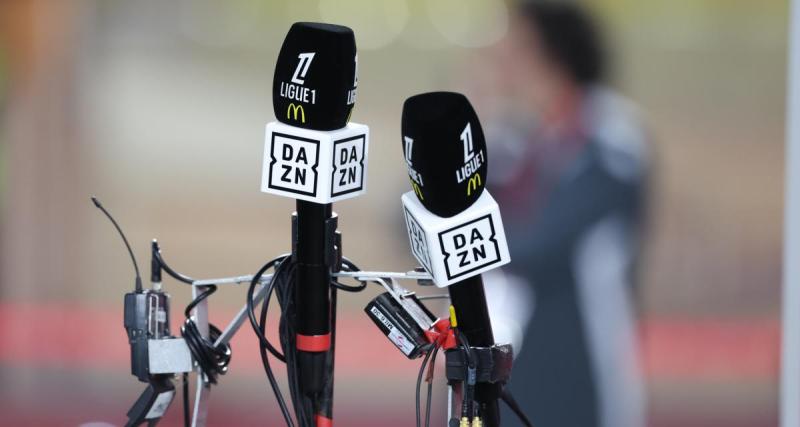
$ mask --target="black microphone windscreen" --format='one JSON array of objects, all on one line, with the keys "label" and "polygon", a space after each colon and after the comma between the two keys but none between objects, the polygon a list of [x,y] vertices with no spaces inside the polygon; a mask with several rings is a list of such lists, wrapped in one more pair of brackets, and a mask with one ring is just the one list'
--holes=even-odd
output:
[{"label": "black microphone windscreen", "polygon": [[474,203],[482,193],[487,175],[487,161],[485,137],[476,113],[467,98],[462,94],[450,92],[432,92],[412,96],[405,101],[402,116],[402,137],[403,149],[413,189],[417,197],[426,209],[439,216],[450,217],[462,212]]},{"label": "black microphone windscreen", "polygon": [[283,123],[302,128],[317,130],[335,130],[346,126],[355,102],[357,81],[357,61],[355,40],[353,32],[349,27],[320,23],[299,22],[292,25],[283,43],[276,64],[273,85],[273,105],[276,118]]}]

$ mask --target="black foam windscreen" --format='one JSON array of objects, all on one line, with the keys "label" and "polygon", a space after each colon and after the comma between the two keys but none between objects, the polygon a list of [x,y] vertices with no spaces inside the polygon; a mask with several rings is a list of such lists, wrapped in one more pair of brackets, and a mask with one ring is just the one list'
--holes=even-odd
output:
[{"label": "black foam windscreen", "polygon": [[474,203],[483,192],[487,175],[487,158],[485,137],[475,111],[465,95],[451,92],[432,92],[412,96],[405,101],[402,116],[402,146],[412,187],[417,197],[426,209],[439,216],[450,217],[462,212]]},{"label": "black foam windscreen", "polygon": [[273,83],[273,105],[276,118],[281,122],[294,126],[316,130],[334,130],[344,127],[349,120],[356,96],[357,76],[357,61],[355,40],[353,32],[349,27],[320,23],[299,22],[292,25],[283,43],[276,64]]}]

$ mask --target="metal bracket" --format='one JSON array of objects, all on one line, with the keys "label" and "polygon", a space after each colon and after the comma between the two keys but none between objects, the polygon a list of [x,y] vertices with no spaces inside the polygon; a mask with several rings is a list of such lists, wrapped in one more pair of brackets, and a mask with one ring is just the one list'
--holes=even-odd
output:
[{"label": "metal bracket", "polygon": [[[421,286],[428,286],[433,284],[431,275],[420,269],[410,271],[404,272],[350,271],[337,271],[331,274],[335,277],[351,278],[363,282],[371,282],[379,284],[392,294],[402,305],[403,299],[416,294],[398,285],[398,280],[414,280]],[[208,395],[210,390],[198,368],[198,379],[196,387],[195,402],[192,420],[192,427],[205,426],[208,409]],[[192,283],[193,297],[197,296],[204,286],[249,283],[253,280],[254,275],[243,275],[221,278],[196,280]],[[238,331],[247,318],[247,305],[244,305],[223,331],[220,336],[214,344],[218,345],[227,344]],[[341,235],[336,229],[335,224],[337,220],[333,217],[331,222],[326,225],[326,233],[330,231],[332,247],[329,256],[335,256],[341,266]],[[197,324],[205,337],[208,333],[208,301],[204,300],[195,307],[194,314]],[[258,304],[265,298],[268,285],[272,278],[273,274],[265,274],[260,280],[260,285],[253,298],[254,303]],[[293,219],[293,237],[296,233],[296,220]],[[420,325],[427,329],[431,325]],[[293,250],[295,245],[293,238]],[[415,319],[418,323],[422,321]]]},{"label": "metal bracket", "polygon": [[148,364],[150,374],[170,374],[188,372],[193,371],[193,363],[191,353],[184,339],[182,338],[173,338],[169,339],[152,339],[148,340]]}]

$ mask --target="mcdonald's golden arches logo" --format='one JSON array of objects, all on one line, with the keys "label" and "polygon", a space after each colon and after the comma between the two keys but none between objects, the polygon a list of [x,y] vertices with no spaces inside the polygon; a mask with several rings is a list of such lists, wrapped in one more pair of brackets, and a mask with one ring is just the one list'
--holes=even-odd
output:
[{"label": "mcdonald's golden arches logo", "polygon": [[424,200],[424,198],[420,187],[417,183],[410,179],[410,183],[411,181],[412,188],[417,196],[418,196],[420,200]]},{"label": "mcdonald's golden arches logo", "polygon": [[306,123],[304,108],[301,104],[290,103],[287,109],[287,119],[290,119],[293,114],[293,120],[298,121],[298,111],[300,115],[300,119],[301,123]]},{"label": "mcdonald's golden arches logo", "polygon": [[470,177],[468,181],[467,188],[467,196],[470,196],[472,192],[477,190],[478,187],[482,185],[482,181],[479,173],[476,173]]}]

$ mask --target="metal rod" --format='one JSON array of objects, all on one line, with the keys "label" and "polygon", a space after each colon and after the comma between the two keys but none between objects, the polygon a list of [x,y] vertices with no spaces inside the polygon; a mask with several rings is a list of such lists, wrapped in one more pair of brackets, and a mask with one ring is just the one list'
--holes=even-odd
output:
[{"label": "metal rod", "polygon": [[[197,366],[195,401],[192,419],[192,427],[205,427],[207,423],[208,407],[208,396],[210,392],[209,384],[206,383],[201,366]],[[193,313],[198,329],[203,337],[208,337],[209,332],[208,311],[208,297],[196,305]],[[202,288],[193,285],[192,290],[192,296],[194,300],[203,292]]]},{"label": "metal rod", "polygon": [[421,300],[443,299],[449,299],[451,295],[447,294],[439,294],[437,295],[432,295],[418,296],[418,299]]},{"label": "metal rod", "polygon": [[332,273],[334,277],[346,277],[364,280],[372,280],[377,278],[405,280],[432,280],[432,276],[426,272],[409,271],[405,272],[388,272],[366,271],[354,271],[356,272],[341,271],[341,272]]},{"label": "metal rod", "polygon": [[[207,286],[214,285],[231,284],[235,284],[250,283],[254,276],[252,275],[242,275],[244,276],[239,276],[223,278],[208,279],[204,279],[196,280],[192,282],[192,286]],[[270,274],[265,274],[260,281],[263,282],[268,281],[272,275]]]},{"label": "metal rod", "polygon": [[800,2],[792,0],[790,6],[789,51],[787,81],[786,144],[785,200],[784,215],[783,290],[782,347],[780,422],[781,427],[800,427],[800,351],[800,261],[800,194],[800,121],[797,116],[800,112],[800,81],[797,76],[800,71]]},{"label": "metal rod", "polygon": [[[227,344],[232,338],[247,318],[247,304],[245,304],[224,330],[214,344],[216,346]],[[269,282],[273,274],[270,274],[268,278],[261,280],[262,284],[256,292],[253,298],[253,305],[256,306],[265,298]]]}]

